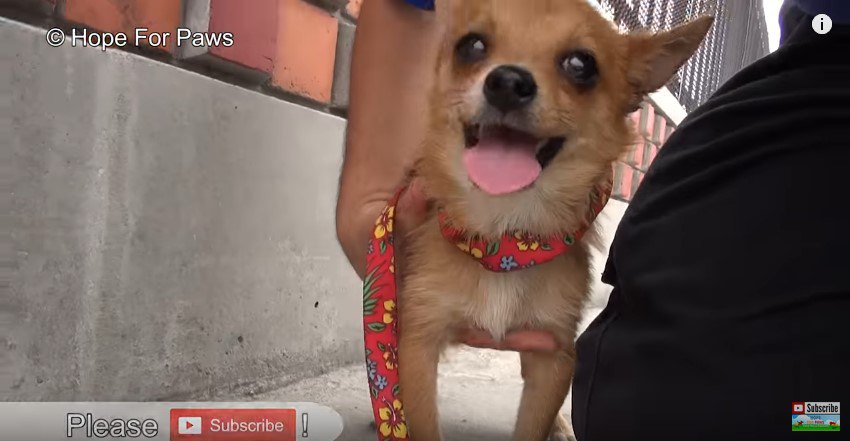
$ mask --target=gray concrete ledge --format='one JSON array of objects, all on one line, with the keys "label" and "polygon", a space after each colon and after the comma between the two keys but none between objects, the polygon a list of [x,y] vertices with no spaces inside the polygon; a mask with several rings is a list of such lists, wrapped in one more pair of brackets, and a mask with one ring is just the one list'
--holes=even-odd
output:
[{"label": "gray concrete ledge", "polygon": [[359,281],[349,268],[334,236],[334,210],[345,120],[121,51],[47,46],[44,30],[0,18],[2,64],[11,68],[10,89],[3,88],[2,120],[11,122],[11,132],[3,141],[4,181],[10,183],[10,232],[12,255],[10,285],[0,301],[0,400],[145,400],[191,396],[199,398],[236,387],[271,387],[362,358]]}]

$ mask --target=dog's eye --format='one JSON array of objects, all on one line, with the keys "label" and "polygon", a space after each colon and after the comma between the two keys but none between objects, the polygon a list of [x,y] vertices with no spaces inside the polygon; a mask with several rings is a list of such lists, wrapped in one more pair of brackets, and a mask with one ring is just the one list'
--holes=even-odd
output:
[{"label": "dog's eye", "polygon": [[478,34],[472,33],[461,38],[456,45],[455,50],[456,57],[461,63],[470,64],[483,60],[487,55],[487,45],[484,37]]},{"label": "dog's eye", "polygon": [[589,87],[594,85],[598,77],[598,70],[596,60],[591,53],[582,50],[578,50],[569,53],[561,60],[561,69],[575,85],[583,87]]}]

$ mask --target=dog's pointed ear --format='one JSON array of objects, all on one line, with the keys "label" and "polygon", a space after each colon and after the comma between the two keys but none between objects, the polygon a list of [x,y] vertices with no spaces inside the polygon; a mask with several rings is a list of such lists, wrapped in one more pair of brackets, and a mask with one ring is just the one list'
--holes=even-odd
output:
[{"label": "dog's pointed ear", "polygon": [[635,97],[639,102],[647,94],[659,89],[667,83],[681,66],[693,55],[700,45],[713,23],[714,18],[710,16],[702,16],[690,22],[665,32],[654,34],[628,35],[628,80],[634,89]]}]

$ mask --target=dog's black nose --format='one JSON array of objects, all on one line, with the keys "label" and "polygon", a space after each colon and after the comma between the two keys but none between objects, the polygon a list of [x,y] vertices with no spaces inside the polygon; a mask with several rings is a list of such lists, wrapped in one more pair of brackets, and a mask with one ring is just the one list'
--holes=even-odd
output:
[{"label": "dog's black nose", "polygon": [[522,108],[533,100],[537,93],[537,85],[531,73],[521,67],[509,65],[504,65],[496,68],[489,73],[484,84],[484,95],[490,104],[503,112],[508,112]]}]

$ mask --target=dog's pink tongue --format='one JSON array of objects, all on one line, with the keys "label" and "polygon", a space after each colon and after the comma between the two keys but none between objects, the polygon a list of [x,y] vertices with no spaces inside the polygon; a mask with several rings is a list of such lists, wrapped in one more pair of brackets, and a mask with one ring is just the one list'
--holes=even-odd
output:
[{"label": "dog's pink tongue", "polygon": [[531,185],[540,175],[542,168],[536,157],[536,147],[538,140],[527,135],[504,130],[482,135],[477,145],[464,151],[463,161],[470,179],[482,190],[490,194],[497,195],[515,192]]}]

